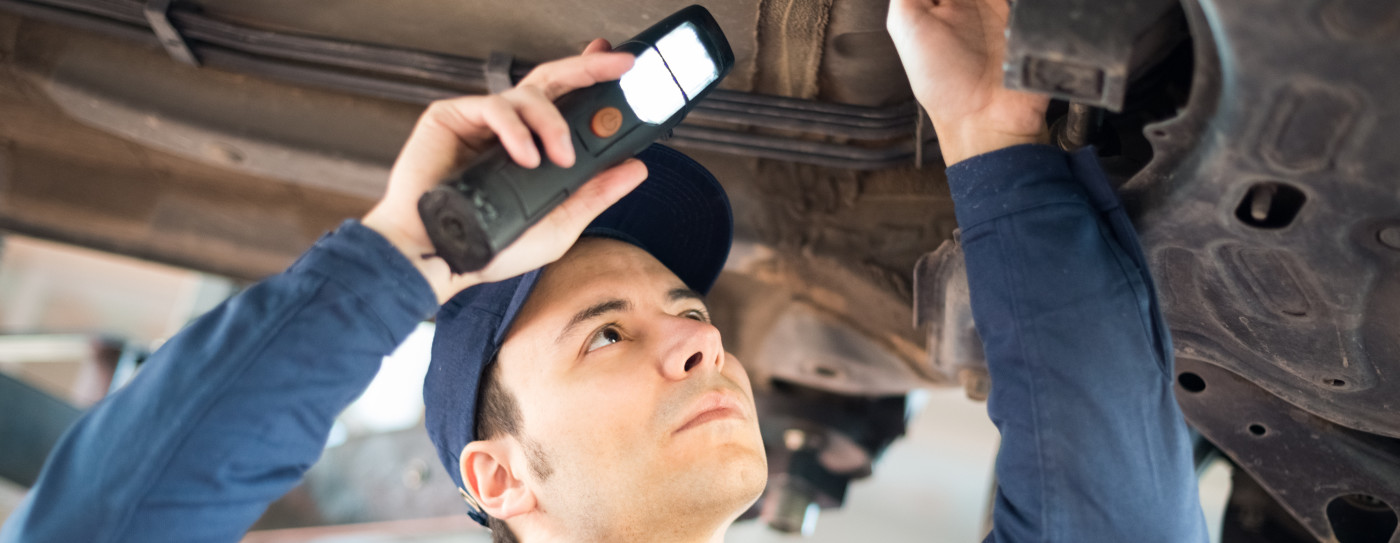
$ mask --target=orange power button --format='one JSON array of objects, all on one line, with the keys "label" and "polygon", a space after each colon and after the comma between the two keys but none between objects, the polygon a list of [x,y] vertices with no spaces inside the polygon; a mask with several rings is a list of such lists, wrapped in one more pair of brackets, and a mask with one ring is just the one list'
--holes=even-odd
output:
[{"label": "orange power button", "polygon": [[603,138],[607,138],[613,135],[620,129],[623,120],[623,116],[619,109],[612,107],[604,107],[595,112],[591,120],[590,127],[593,134],[598,137]]}]

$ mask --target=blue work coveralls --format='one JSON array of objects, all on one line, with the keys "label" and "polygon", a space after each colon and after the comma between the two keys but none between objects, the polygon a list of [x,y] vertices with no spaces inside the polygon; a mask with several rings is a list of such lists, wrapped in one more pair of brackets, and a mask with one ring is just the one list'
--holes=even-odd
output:
[{"label": "blue work coveralls", "polygon": [[[1088,150],[1070,155],[1049,146],[1023,145],[979,156],[947,168],[968,269],[974,318],[984,343],[993,385],[987,408],[1002,437],[991,542],[1066,542],[1188,543],[1207,540],[1185,424],[1173,396],[1171,347],[1136,236]],[[0,531],[0,543],[233,542],[319,458],[335,417],[370,384],[383,358],[438,306],[433,292],[408,260],[382,237],[352,220],[322,239],[285,272],[253,286],[192,323],[152,355],[136,379],[92,408],[67,432],[51,454],[39,480]]]}]

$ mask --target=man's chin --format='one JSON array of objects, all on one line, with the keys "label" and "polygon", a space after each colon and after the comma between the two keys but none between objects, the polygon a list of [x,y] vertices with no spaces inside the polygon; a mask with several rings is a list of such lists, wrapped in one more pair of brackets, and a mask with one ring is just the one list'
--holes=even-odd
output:
[{"label": "man's chin", "polygon": [[736,441],[714,447],[705,458],[696,458],[695,469],[690,472],[690,478],[702,487],[711,487],[714,495],[719,501],[733,505],[736,516],[759,498],[766,484],[767,474],[767,460],[761,441]]}]

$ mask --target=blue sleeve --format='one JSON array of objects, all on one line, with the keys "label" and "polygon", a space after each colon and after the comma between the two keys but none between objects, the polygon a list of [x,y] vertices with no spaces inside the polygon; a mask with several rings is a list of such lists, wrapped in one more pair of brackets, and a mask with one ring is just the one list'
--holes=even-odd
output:
[{"label": "blue sleeve", "polygon": [[257,284],[192,323],[153,354],[133,381],[98,404],[70,428],[51,454],[37,483],[0,532],[0,543],[143,542],[236,542],[271,502],[287,492],[319,457],[334,418],[367,387],[382,361],[437,306],[434,294],[416,269],[383,237],[354,221],[347,221],[336,233],[325,236],[287,271]]},{"label": "blue sleeve", "polygon": [[974,319],[983,341],[992,384],[987,411],[1003,437],[996,464],[998,483],[994,500],[993,529],[987,540],[1001,543],[1092,542],[1184,543],[1208,541],[1199,499],[1187,429],[1174,396],[1170,338],[1157,307],[1153,285],[1133,228],[1089,149],[1070,155],[1050,146],[1022,145],[971,158],[947,169],[966,260]]}]

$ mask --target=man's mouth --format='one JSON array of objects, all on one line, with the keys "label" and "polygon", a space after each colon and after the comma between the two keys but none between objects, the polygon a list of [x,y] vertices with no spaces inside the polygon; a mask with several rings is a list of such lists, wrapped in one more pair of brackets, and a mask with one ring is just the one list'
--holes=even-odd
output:
[{"label": "man's mouth", "polygon": [[718,390],[707,393],[702,397],[683,425],[674,432],[679,433],[712,422],[733,419],[743,420],[744,413],[738,400],[732,395]]}]

